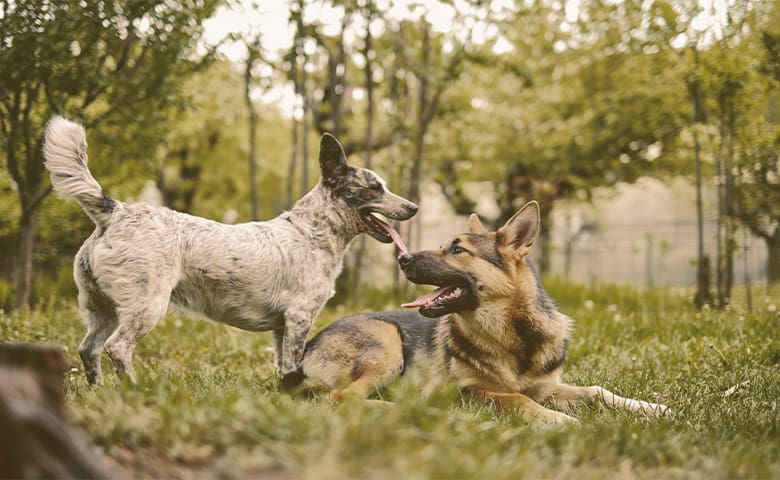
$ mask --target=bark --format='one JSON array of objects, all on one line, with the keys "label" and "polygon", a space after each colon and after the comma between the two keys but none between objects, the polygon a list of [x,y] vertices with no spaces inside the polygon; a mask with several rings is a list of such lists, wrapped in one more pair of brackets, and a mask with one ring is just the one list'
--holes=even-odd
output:
[{"label": "bark", "polygon": [[552,205],[547,206],[547,208],[542,209],[540,218],[541,226],[537,240],[538,244],[535,248],[539,249],[539,254],[537,267],[540,275],[546,274],[550,270],[551,256],[551,219]]},{"label": "bark", "polygon": [[734,157],[735,118],[734,99],[732,96],[728,104],[728,148],[724,163],[725,185],[724,193],[725,219],[724,269],[723,302],[721,305],[725,305],[729,303],[734,279],[734,253],[736,245],[735,232],[734,185],[734,177],[732,168]]},{"label": "bark", "polygon": [[[299,122],[294,113],[291,119],[291,154],[288,168],[286,197],[288,209],[292,207],[295,201],[295,176],[297,168],[299,139]],[[299,56],[303,50],[302,42],[304,33],[303,30],[302,18],[296,17],[296,31],[290,63],[291,64],[290,77],[293,82],[295,94],[299,96],[301,89],[298,67],[298,60]]]},{"label": "bark", "polygon": [[[699,79],[695,78],[688,84],[692,105],[692,116],[694,147],[694,155],[696,186],[697,235],[697,287],[695,295],[695,303],[698,308],[711,303],[711,299],[709,283],[710,270],[709,265],[709,258],[704,254],[703,233],[703,214],[701,160],[701,147],[695,127],[700,123],[705,121],[705,113],[703,109]],[[695,47],[693,50],[695,63],[698,67],[698,52]]]},{"label": "bark", "polygon": [[8,344],[0,344],[0,423],[3,427],[0,431],[0,478],[117,478],[116,472],[108,472],[90,453],[65,422],[63,409],[63,377],[68,367],[62,350],[58,347]]},{"label": "bark", "polygon": [[300,94],[302,98],[303,107],[301,149],[301,195],[309,190],[309,149],[310,123],[309,121],[311,106],[308,89],[308,81],[306,69],[306,64],[307,60],[305,56],[301,75]]},{"label": "bark", "polygon": [[744,284],[746,293],[746,300],[748,311],[752,313],[753,309],[752,300],[751,276],[749,271],[748,252],[749,249],[748,244],[748,234],[746,229],[742,229],[743,259]]},{"label": "bark", "polygon": [[[366,89],[366,126],[364,142],[365,160],[366,168],[372,169],[373,129],[374,112],[373,63],[371,58],[372,48],[372,38],[370,26],[375,14],[374,10],[370,9],[367,15],[367,23],[364,40],[363,53],[366,62],[364,72],[364,85]],[[361,285],[361,275],[365,253],[366,243],[366,235],[361,235],[359,241],[358,248],[355,254],[354,268],[352,278],[350,291],[354,294],[359,294]]]},{"label": "bark", "polygon": [[257,116],[255,107],[251,98],[250,92],[252,83],[252,71],[256,57],[250,45],[249,52],[245,68],[245,99],[247,106],[249,121],[249,152],[248,156],[249,166],[250,197],[251,207],[251,219],[256,222],[259,218],[258,206],[257,178],[256,151],[256,134]]},{"label": "bark", "polygon": [[775,284],[780,283],[780,226],[776,227],[772,236],[766,238],[768,250],[768,269],[767,273],[768,277],[768,282],[771,284]]},{"label": "bark", "polygon": [[16,285],[15,308],[29,307],[32,288],[33,262],[33,256],[35,245],[35,235],[37,223],[37,211],[32,211],[20,218],[19,229],[19,248],[16,267]]},{"label": "bark", "polygon": [[716,259],[716,296],[719,305],[723,305],[724,293],[723,238],[725,219],[724,153],[723,152],[726,141],[725,120],[725,109],[721,102],[719,113],[719,140],[716,170],[717,182],[716,186],[717,200],[717,208],[718,214],[716,228],[716,250],[717,254]]}]

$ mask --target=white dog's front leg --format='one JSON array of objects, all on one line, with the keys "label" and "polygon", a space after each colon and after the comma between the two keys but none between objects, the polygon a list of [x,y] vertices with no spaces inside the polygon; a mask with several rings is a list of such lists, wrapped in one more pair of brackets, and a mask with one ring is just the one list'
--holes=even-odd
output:
[{"label": "white dog's front leg", "polygon": [[312,325],[315,314],[310,311],[299,310],[290,308],[285,313],[285,324],[282,342],[280,369],[280,374],[284,377],[289,374],[298,370],[302,362],[305,342]]}]

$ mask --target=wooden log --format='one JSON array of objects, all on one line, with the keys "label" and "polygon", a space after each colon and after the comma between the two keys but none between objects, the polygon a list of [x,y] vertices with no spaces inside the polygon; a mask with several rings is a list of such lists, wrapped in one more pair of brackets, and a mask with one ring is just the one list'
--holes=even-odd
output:
[{"label": "wooden log", "polygon": [[61,347],[50,345],[39,345],[0,343],[0,478],[114,478],[86,448],[81,438],[65,422],[63,400],[63,378],[69,367]]}]

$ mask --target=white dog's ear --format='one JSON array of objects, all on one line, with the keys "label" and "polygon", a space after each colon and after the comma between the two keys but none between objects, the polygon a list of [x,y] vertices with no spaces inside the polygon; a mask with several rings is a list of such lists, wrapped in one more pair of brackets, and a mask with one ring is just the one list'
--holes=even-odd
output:
[{"label": "white dog's ear", "polygon": [[497,243],[503,246],[507,246],[512,248],[522,255],[527,254],[536,239],[540,225],[540,209],[537,201],[531,201],[525,205],[506,222],[497,232]]},{"label": "white dog's ear", "polygon": [[325,132],[321,137],[319,159],[322,176],[326,183],[344,176],[348,173],[349,167],[346,161],[345,153],[341,145],[335,137]]},{"label": "white dog's ear", "polygon": [[468,223],[468,233],[477,234],[483,234],[488,232],[474,212],[469,216]]}]

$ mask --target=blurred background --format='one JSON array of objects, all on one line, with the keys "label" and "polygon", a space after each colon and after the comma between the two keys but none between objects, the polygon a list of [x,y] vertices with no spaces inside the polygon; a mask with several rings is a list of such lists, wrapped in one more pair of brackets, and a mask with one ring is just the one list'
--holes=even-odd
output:
[{"label": "blurred background", "polygon": [[[329,131],[342,141],[351,163],[375,169],[394,191],[420,203],[420,215],[398,228],[411,249],[432,248],[465,228],[466,216],[475,211],[489,227],[498,227],[527,200],[539,200],[544,215],[535,259],[542,273],[583,283],[613,282],[652,286],[688,286],[697,305],[726,306],[734,284],[752,285],[757,295],[770,295],[769,284],[780,282],[780,110],[780,3],[772,1],[610,0],[472,1],[340,0],[242,0],[0,1],[0,307],[7,310],[76,295],[70,262],[93,226],[75,202],[57,201],[42,165],[41,146],[44,123],[55,113],[82,122],[87,127],[91,171],[111,197],[126,201],[143,201],[230,223],[270,218],[285,210],[318,181],[318,136]],[[360,238],[351,247],[335,301],[376,289],[403,289],[391,246]]]}]

